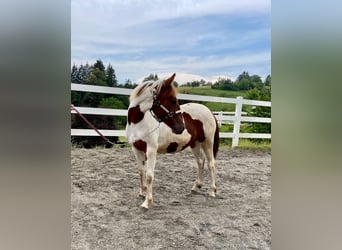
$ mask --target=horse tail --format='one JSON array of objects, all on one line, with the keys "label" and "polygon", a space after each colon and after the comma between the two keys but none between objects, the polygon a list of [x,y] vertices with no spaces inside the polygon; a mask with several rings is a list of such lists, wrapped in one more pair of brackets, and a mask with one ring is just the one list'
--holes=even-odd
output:
[{"label": "horse tail", "polygon": [[214,136],[213,149],[214,158],[216,158],[217,152],[218,152],[219,144],[219,129],[217,120],[215,116],[214,117],[216,125],[216,128]]}]

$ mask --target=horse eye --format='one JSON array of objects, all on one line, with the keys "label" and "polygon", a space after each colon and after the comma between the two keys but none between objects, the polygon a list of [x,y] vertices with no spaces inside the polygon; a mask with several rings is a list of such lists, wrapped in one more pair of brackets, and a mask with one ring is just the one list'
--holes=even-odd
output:
[{"label": "horse eye", "polygon": [[170,104],[172,105],[176,105],[177,103],[176,99],[172,99],[171,101],[170,99]]}]

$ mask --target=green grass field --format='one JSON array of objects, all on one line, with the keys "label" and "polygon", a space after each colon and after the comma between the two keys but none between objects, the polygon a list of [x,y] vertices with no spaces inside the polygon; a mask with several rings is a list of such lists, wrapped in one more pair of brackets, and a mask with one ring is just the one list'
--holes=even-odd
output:
[{"label": "green grass field", "polygon": [[[231,98],[235,98],[239,96],[240,96],[244,97],[246,92],[247,91],[230,91],[213,89],[212,90],[210,86],[196,87],[192,87],[182,86],[177,88],[178,93],[187,94],[201,95],[210,96],[214,96]],[[205,105],[211,110],[214,111],[234,111],[235,109],[235,104],[218,103],[212,102],[201,102]]]},{"label": "green grass field", "polygon": [[247,91],[229,91],[223,90],[213,89],[212,90],[210,86],[194,87],[181,86],[177,88],[178,93],[191,94],[201,95],[210,96],[217,96],[222,97],[235,98],[238,96],[244,96],[246,92]]}]

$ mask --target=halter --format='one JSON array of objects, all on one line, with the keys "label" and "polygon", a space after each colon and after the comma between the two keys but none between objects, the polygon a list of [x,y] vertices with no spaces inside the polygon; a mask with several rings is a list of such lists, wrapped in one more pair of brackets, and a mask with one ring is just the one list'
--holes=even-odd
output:
[{"label": "halter", "polygon": [[[164,122],[169,119],[176,115],[176,114],[181,113],[181,110],[177,110],[176,112],[170,111],[163,105],[161,104],[159,100],[157,100],[157,95],[154,91],[153,96],[153,103],[151,109],[150,107],[150,111],[152,115],[159,123]],[[161,118],[157,116],[153,110],[158,107],[162,108],[166,113],[166,115],[165,116]]]}]

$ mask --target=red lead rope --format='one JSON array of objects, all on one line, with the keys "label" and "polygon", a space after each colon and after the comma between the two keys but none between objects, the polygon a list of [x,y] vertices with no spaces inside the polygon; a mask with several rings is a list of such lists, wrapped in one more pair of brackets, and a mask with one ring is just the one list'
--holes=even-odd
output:
[{"label": "red lead rope", "polygon": [[88,125],[90,127],[96,131],[102,139],[104,139],[106,142],[111,144],[114,145],[114,143],[112,142],[106,137],[96,128],[95,127],[95,126],[88,121],[85,116],[84,116],[75,108],[73,104],[71,104],[71,110],[74,110]]}]

